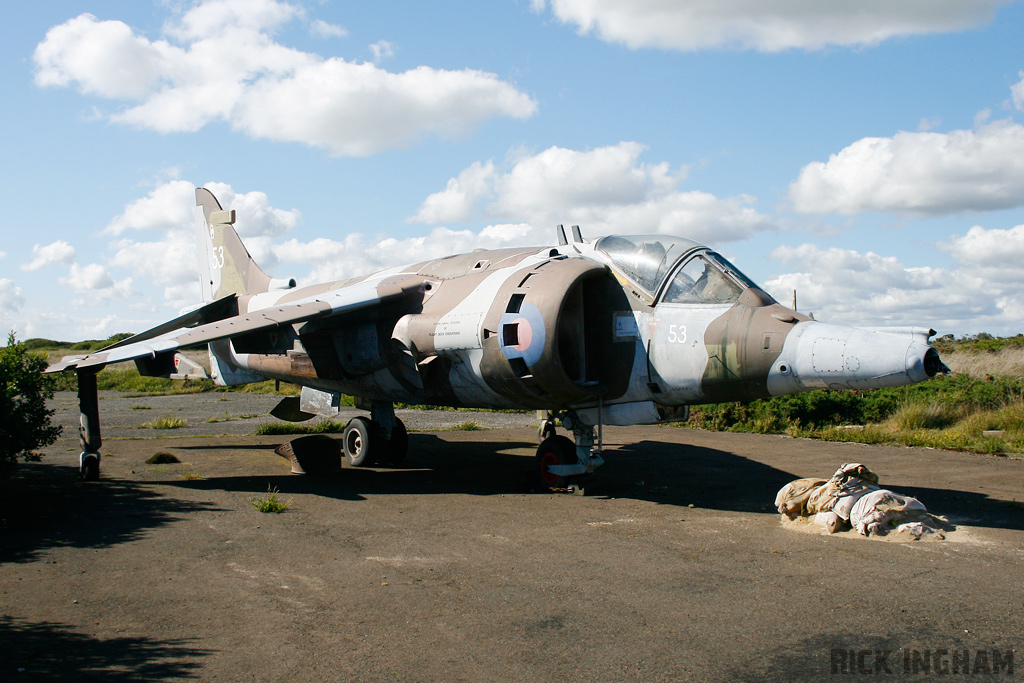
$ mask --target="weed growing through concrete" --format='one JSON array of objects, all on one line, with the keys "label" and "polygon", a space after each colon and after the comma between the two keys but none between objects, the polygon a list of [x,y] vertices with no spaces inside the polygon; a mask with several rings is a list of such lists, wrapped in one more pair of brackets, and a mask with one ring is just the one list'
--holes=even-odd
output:
[{"label": "weed growing through concrete", "polygon": [[291,504],[292,500],[284,501],[280,501],[277,497],[279,492],[276,487],[271,487],[268,483],[267,496],[263,497],[254,496],[249,499],[250,504],[258,511],[264,513],[280,513],[285,511]]},{"label": "weed growing through concrete", "polygon": [[187,423],[186,419],[172,416],[166,416],[148,423],[144,423],[143,427],[148,427],[154,429],[175,429],[185,427]]}]

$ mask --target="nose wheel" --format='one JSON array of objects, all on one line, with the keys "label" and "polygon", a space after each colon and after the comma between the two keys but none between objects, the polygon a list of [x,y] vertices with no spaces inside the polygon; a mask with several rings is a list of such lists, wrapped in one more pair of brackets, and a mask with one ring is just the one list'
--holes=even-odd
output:
[{"label": "nose wheel", "polygon": [[[578,460],[575,446],[569,438],[559,435],[546,438],[540,445],[536,455],[537,477],[539,485],[543,488],[566,488],[569,484],[572,477],[557,473],[557,466],[576,464]],[[556,470],[552,471],[553,466]]]},{"label": "nose wheel", "polygon": [[539,431],[542,441],[536,452],[536,483],[542,489],[569,489],[577,495],[584,495],[583,481],[598,467],[604,462],[601,456],[602,446],[599,421],[597,434],[595,435],[594,425],[584,422],[573,410],[557,414],[562,425],[573,432],[575,443],[571,439],[555,433],[554,420],[556,416],[550,413],[541,423]]}]

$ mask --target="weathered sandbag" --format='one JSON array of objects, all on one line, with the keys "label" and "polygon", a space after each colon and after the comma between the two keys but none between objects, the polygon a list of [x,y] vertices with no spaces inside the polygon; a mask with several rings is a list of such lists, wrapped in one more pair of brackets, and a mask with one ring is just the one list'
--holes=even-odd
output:
[{"label": "weathered sandbag", "polygon": [[817,478],[804,478],[792,481],[783,487],[778,493],[775,500],[775,504],[779,512],[792,519],[804,514],[807,499],[814,490],[824,484],[826,480]]},{"label": "weathered sandbag", "polygon": [[925,506],[915,498],[901,495],[885,489],[880,489],[868,493],[859,498],[851,510],[850,522],[858,532],[865,536],[875,533],[883,533],[891,527],[895,528],[899,523],[918,520],[927,510]]}]

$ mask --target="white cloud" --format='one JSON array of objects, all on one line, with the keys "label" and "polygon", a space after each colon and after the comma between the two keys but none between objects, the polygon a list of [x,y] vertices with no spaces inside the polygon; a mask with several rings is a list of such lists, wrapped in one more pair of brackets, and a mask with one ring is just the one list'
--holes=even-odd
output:
[{"label": "white cloud", "polygon": [[184,41],[215,37],[219,37],[234,31],[268,32],[302,14],[302,9],[288,3],[275,0],[205,0],[185,12],[179,19],[168,22],[164,29],[166,33]]},{"label": "white cloud", "polygon": [[76,252],[75,248],[64,240],[58,240],[48,245],[42,246],[37,244],[33,246],[33,259],[30,263],[21,265],[21,270],[32,271],[37,270],[52,264],[69,264],[76,258]]},{"label": "white cloud", "polygon": [[[21,289],[11,280],[7,278],[0,278],[0,312],[14,313],[20,310],[25,302]],[[4,330],[5,332],[10,330]]]},{"label": "white cloud", "polygon": [[125,23],[113,21],[98,21],[92,14],[83,14],[49,30],[44,40],[36,48],[33,58],[37,68],[35,78],[37,85],[66,87],[76,82],[82,92],[108,98],[143,98],[159,82],[161,69],[172,47],[164,41],[151,42],[137,35]]},{"label": "white cloud", "polygon": [[476,209],[489,219],[511,223],[526,223],[542,229],[546,235],[556,223],[581,225],[586,236],[613,233],[641,234],[646,233],[671,234],[717,243],[740,239],[773,227],[769,218],[753,209],[754,198],[745,195],[724,199],[699,191],[680,191],[679,186],[686,178],[684,170],[673,172],[667,163],[643,164],[638,160],[645,147],[633,141],[582,152],[554,146],[535,155],[522,155],[512,160],[508,170],[500,173],[491,162],[475,163],[447,182],[445,189],[428,197],[412,220],[431,223],[469,220]]},{"label": "white cloud", "polygon": [[117,282],[102,265],[94,263],[83,266],[73,262],[70,267],[68,276],[59,278],[59,283],[79,294],[86,295],[94,300],[117,299],[128,298],[132,293],[132,279],[128,278]]},{"label": "white cloud", "polygon": [[1022,79],[1012,86],[1011,89],[1012,99],[1017,110],[1024,110],[1024,71],[1020,71],[1018,74]]},{"label": "white cloud", "polygon": [[[952,268],[907,267],[895,257],[806,244],[796,247],[783,246],[774,250],[769,258],[797,267],[796,271],[778,275],[765,282],[766,289],[782,302],[789,302],[795,288],[801,311],[814,311],[816,318],[822,321],[863,326],[890,325],[928,325],[942,333],[989,332],[1015,335],[1024,321],[1024,276],[1017,265],[1024,257],[1024,225],[1009,230],[987,230],[979,226],[941,246],[958,262]],[[984,259],[984,249],[998,242],[1008,253],[1007,258],[996,261]]]},{"label": "white cloud", "polygon": [[533,227],[523,224],[490,225],[478,233],[468,230],[453,230],[442,227],[434,228],[429,234],[400,240],[389,237],[370,239],[359,233],[349,234],[342,241],[325,238],[317,238],[305,243],[293,239],[275,247],[275,253],[282,262],[307,264],[311,266],[308,282],[325,282],[361,275],[391,267],[420,262],[453,254],[468,252],[476,248],[495,248],[550,243],[551,235],[541,236]]},{"label": "white cloud", "polygon": [[472,218],[478,201],[493,196],[491,185],[495,175],[495,168],[493,162],[489,161],[485,163],[475,162],[461,172],[457,178],[452,178],[448,180],[445,190],[430,195],[423,203],[413,221],[434,224],[446,222],[466,222]]},{"label": "white cloud", "polygon": [[[625,44],[633,49],[649,47],[685,51],[726,48],[775,52],[792,48],[813,50],[830,46],[874,45],[893,37],[965,30],[990,21],[996,9],[1013,0],[899,0],[844,0],[824,2],[820,0],[686,0],[550,0],[551,11],[563,23],[575,25],[581,34],[595,32],[603,40]],[[544,0],[531,0],[534,10],[543,11],[547,4]]]},{"label": "white cloud", "polygon": [[374,56],[374,63],[378,63],[383,59],[394,56],[394,50],[392,44],[386,40],[382,40],[370,45],[370,49]]},{"label": "white cloud", "polygon": [[1019,265],[1024,262],[1024,224],[1008,229],[986,229],[980,226],[974,226],[965,235],[952,237],[949,242],[937,244],[939,248],[963,263],[969,264],[988,279],[997,280],[1001,283],[1011,283],[1024,284],[1024,270]]},{"label": "white cloud", "polygon": [[[111,266],[130,271],[136,280],[163,287],[164,302],[176,310],[200,300],[193,211],[195,204],[195,185],[185,180],[173,180],[158,185],[144,197],[129,203],[123,212],[113,219],[104,230],[105,234],[120,236],[135,230],[154,237],[150,239],[121,238],[112,242]],[[296,210],[285,210],[271,206],[267,195],[259,190],[241,194],[225,183],[211,182],[204,186],[213,193],[224,208],[236,210],[236,230],[245,241],[247,249],[261,267],[271,269],[278,263],[273,248],[273,239],[288,234],[298,223],[301,214]]]},{"label": "white cloud", "polygon": [[985,124],[975,130],[959,130],[946,134],[930,132],[901,132],[890,138],[863,138],[831,156],[827,162],[814,162],[804,167],[789,189],[789,197],[797,211],[804,213],[836,213],[848,215],[868,211],[891,211],[925,214],[943,214],[969,210],[994,210],[1024,205],[1024,127],[1007,120]]},{"label": "white cloud", "polygon": [[344,37],[348,35],[347,31],[344,27],[326,22],[318,19],[312,22],[310,26],[310,30],[313,35],[322,38],[327,38]]},{"label": "white cloud", "polygon": [[161,132],[195,131],[218,120],[255,138],[297,142],[327,149],[336,155],[361,156],[414,143],[425,135],[452,136],[470,134],[479,123],[499,115],[525,119],[536,111],[536,101],[493,74],[469,69],[454,71],[421,67],[395,74],[371,64],[350,62],[292,49],[274,41],[270,31],[302,13],[295,6],[271,0],[207,0],[165,26],[164,34],[181,45],[162,39],[150,41],[119,21],[102,21],[86,13],[50,29],[34,53],[38,86],[75,87],[82,93],[130,103],[126,108],[108,117],[112,121]]},{"label": "white cloud", "polygon": [[184,180],[174,180],[157,185],[145,198],[137,199],[125,206],[124,211],[113,219],[103,230],[103,235],[120,235],[128,230],[157,231],[175,230],[193,225],[192,209],[195,205],[195,185]]}]

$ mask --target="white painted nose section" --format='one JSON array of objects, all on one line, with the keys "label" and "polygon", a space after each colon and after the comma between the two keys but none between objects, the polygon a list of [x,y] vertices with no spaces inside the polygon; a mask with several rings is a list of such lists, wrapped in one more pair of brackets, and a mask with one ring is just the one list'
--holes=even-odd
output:
[{"label": "white painted nose section", "polygon": [[931,331],[924,328],[907,328],[888,330],[873,330],[840,326],[806,320],[797,324],[787,336],[781,353],[769,373],[767,387],[772,395],[781,395],[817,389],[864,389],[901,386],[923,381],[934,375],[942,366],[937,353],[926,341]]}]

